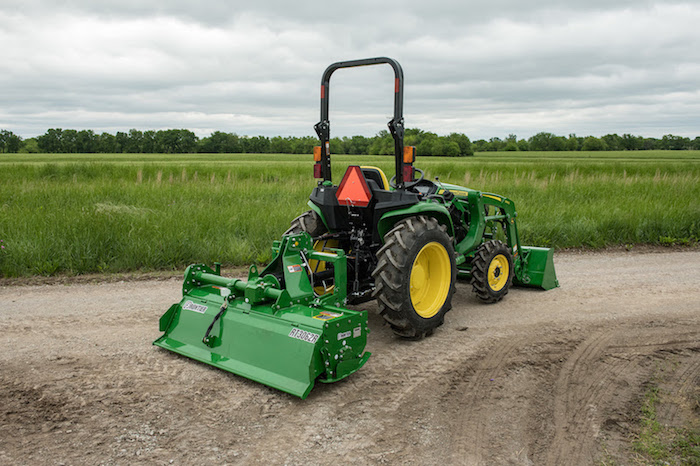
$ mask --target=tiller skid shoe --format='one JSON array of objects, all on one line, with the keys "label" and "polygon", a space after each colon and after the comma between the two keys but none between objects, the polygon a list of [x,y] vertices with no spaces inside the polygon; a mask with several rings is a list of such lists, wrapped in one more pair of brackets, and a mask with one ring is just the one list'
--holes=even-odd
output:
[{"label": "tiller skid shoe", "polygon": [[[160,319],[160,330],[165,333],[153,344],[305,399],[318,379],[322,382],[335,382],[357,371],[368,359],[371,353],[365,352],[368,330],[367,312],[343,308],[346,295],[346,257],[342,249],[314,251],[312,238],[306,233],[284,235],[283,240],[273,242],[273,261],[260,274],[254,265],[250,267],[248,281],[222,277],[219,266],[214,270],[202,264],[190,265],[185,272],[182,301],[172,306]],[[317,275],[312,272],[311,261],[325,262],[325,270]],[[332,287],[318,286],[321,281],[334,283]]]}]

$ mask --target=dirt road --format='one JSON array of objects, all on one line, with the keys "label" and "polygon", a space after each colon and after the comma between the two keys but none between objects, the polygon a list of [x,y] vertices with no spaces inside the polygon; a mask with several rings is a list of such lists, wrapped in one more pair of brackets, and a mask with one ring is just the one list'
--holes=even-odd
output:
[{"label": "dirt road", "polygon": [[660,422],[675,425],[700,416],[696,403],[700,396],[700,251],[661,253],[557,254],[555,260],[561,288],[546,292],[514,288],[502,302],[491,306],[478,303],[465,283],[458,285],[454,308],[435,335],[417,343],[396,340],[370,303],[369,363],[343,382],[329,385],[319,384],[305,401],[151,346],[158,335],[158,317],[180,296],[180,280],[39,286],[8,286],[0,288],[0,464],[222,464],[325,464],[338,462],[412,464],[589,464],[610,459],[626,465],[631,457],[630,440],[639,403],[648,381],[655,379],[670,396],[659,412]]}]

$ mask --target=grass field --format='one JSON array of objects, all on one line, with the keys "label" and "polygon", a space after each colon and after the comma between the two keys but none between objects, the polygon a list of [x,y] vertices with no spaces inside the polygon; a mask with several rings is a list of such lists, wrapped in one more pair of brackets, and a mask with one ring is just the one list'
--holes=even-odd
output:
[{"label": "grass field", "polygon": [[[233,154],[144,155],[140,154],[0,154],[0,276],[19,276],[180,269],[190,263],[220,261],[229,266],[268,261],[271,242],[280,236],[292,218],[307,209],[306,204],[313,185],[311,155]],[[642,151],[638,152],[556,152],[480,153],[470,158],[419,158],[417,164],[431,178],[505,195],[515,201],[523,244],[556,247],[599,247],[624,244],[689,244],[700,240],[700,151]],[[358,163],[382,167],[390,177],[393,167],[392,157],[334,156],[334,180],[338,182],[348,164]]]}]

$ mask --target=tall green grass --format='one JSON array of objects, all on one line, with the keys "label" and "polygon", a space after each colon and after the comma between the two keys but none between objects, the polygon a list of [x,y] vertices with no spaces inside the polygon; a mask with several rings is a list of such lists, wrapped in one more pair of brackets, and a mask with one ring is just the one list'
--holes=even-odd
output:
[{"label": "tall green grass", "polygon": [[[269,260],[271,241],[281,236],[292,218],[307,209],[306,202],[314,185],[311,156],[241,154],[191,155],[47,155],[25,154],[0,157],[0,254],[0,276],[17,276],[180,269],[192,262],[222,262],[233,266]],[[467,159],[420,158],[417,164],[430,178],[509,196],[516,204],[522,243],[558,247],[593,247],[637,243],[685,243],[699,241],[700,230],[700,152],[661,152],[655,157],[630,157],[628,153],[576,153],[481,154]],[[394,171],[392,157],[334,156],[333,175],[337,183],[349,163],[377,165],[389,175]]]}]

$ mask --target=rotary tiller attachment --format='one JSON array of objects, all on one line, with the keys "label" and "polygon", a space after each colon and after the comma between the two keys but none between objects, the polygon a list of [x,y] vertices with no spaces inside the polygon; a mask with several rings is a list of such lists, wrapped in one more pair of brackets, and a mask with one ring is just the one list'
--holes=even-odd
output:
[{"label": "rotary tiller attachment", "polygon": [[[221,277],[218,264],[214,270],[202,264],[188,266],[185,275],[182,300],[173,306],[160,318],[160,330],[165,333],[155,341],[155,345],[303,398],[307,397],[316,381],[335,382],[357,371],[368,360],[370,353],[365,351],[368,330],[367,311],[355,311],[344,308],[346,288],[346,256],[342,250],[314,251],[312,238],[306,233],[284,235],[283,240],[273,242],[273,261],[260,274],[254,265],[250,267],[248,281]],[[333,287],[315,287],[314,282],[322,280],[312,272],[311,261],[325,261],[324,282],[334,281]],[[326,293],[319,296],[318,289]]]}]

